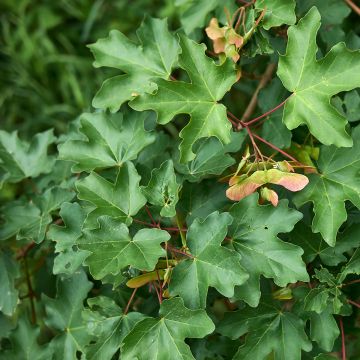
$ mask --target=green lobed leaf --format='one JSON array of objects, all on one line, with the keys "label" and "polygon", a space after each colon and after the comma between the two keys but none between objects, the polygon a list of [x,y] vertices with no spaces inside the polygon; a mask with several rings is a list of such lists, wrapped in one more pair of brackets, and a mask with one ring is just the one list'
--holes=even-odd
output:
[{"label": "green lobed leaf", "polygon": [[160,215],[164,217],[172,217],[176,215],[176,211],[175,207],[179,199],[178,192],[179,194],[180,185],[177,183],[172,160],[166,160],[158,169],[154,169],[151,174],[151,178],[147,186],[142,186],[141,190],[149,202],[153,205],[161,207]]},{"label": "green lobed leaf", "polygon": [[267,31],[272,27],[277,27],[283,25],[283,24],[292,25],[296,22],[295,7],[296,5],[295,0],[258,0],[255,4],[256,9],[262,10],[266,9],[265,15],[263,19],[262,25]]},{"label": "green lobed leaf", "polygon": [[286,311],[285,312],[266,304],[254,309],[249,308],[233,312],[226,313],[224,318],[217,329],[220,333],[234,339],[247,334],[245,340],[245,344],[240,347],[234,357],[234,360],[259,360],[268,359],[269,354],[278,360],[301,360],[301,350],[308,352],[312,347],[304,330],[304,322],[294,314]]},{"label": "green lobed leaf", "polygon": [[185,164],[177,162],[175,164],[176,170],[182,174],[185,179],[191,182],[198,182],[204,178],[213,175],[220,175],[229,167],[235,163],[235,159],[228,154],[230,152],[237,152],[241,148],[246,136],[245,132],[237,132],[239,133],[231,132],[231,143],[225,146],[223,146],[219,140],[213,137],[206,139],[200,139],[194,146],[194,152],[196,153],[196,157],[191,161]]},{"label": "green lobed leaf", "polygon": [[345,201],[349,200],[358,208],[360,208],[360,184],[359,180],[360,168],[360,127],[358,126],[353,131],[354,146],[351,149],[322,146],[318,163],[319,174],[309,174],[309,185],[293,198],[294,202],[298,208],[310,200],[314,205],[314,211],[315,215],[312,222],[312,230],[316,233],[320,232],[325,241],[331,246],[335,246],[337,233],[341,225],[345,222],[347,215],[345,208]]},{"label": "green lobed leaf", "polygon": [[84,270],[79,270],[68,278],[59,276],[57,279],[57,295],[55,299],[50,298],[44,294],[42,297],[45,307],[46,316],[44,321],[48,327],[58,334],[51,340],[50,346],[54,351],[54,360],[71,360],[76,359],[76,355],[77,351],[84,352],[85,346],[91,339],[85,330],[85,325],[82,320],[81,313],[83,309],[83,302],[92,287],[92,283],[88,281]]},{"label": "green lobed leaf", "polygon": [[290,130],[295,128],[302,124],[306,124],[313,135],[324,144],[348,147],[352,145],[352,141],[345,129],[347,121],[330,103],[331,97],[343,91],[348,91],[360,86],[360,51],[349,51],[343,43],[336,44],[323,59],[316,60],[317,47],[316,42],[316,35],[320,25],[320,14],[314,6],[296,25],[290,27],[288,31],[288,42],[286,54],[280,58],[277,74],[285,87],[293,93],[285,105],[283,116],[283,121]]},{"label": "green lobed leaf", "polygon": [[91,273],[95,279],[101,279],[107,275],[117,275],[121,272],[122,268],[129,265],[140,270],[149,271],[153,271],[159,258],[165,255],[165,250],[159,245],[169,240],[170,236],[166,231],[155,229],[142,229],[136,233],[133,238],[130,237],[128,229],[126,225],[117,219],[106,216],[102,216],[98,218],[98,228],[91,230],[84,230],[82,237],[77,240],[77,244],[80,249],[85,250],[91,254],[85,259],[85,264],[88,265]]},{"label": "green lobed leaf", "polygon": [[12,349],[0,353],[0,359],[3,360],[47,360],[53,358],[53,349],[46,345],[44,346],[40,346],[37,339],[39,338],[40,332],[40,328],[37,326],[32,326],[29,321],[24,315],[18,321],[17,329],[13,330],[10,336],[10,340],[12,345]]},{"label": "green lobed leaf", "polygon": [[12,315],[14,312],[18,303],[18,291],[15,286],[15,281],[20,275],[19,267],[17,262],[13,260],[11,254],[0,251],[0,312],[6,315]]},{"label": "green lobed leaf", "polygon": [[180,295],[187,307],[194,308],[205,307],[208,289],[210,286],[215,288],[222,294],[227,297],[233,296],[234,292],[234,286],[242,284],[247,280],[248,276],[244,269],[240,264],[240,257],[238,253],[221,245],[226,236],[228,227],[232,221],[231,216],[227,213],[220,214],[216,211],[211,214],[203,221],[196,219],[191,225],[187,233],[186,241],[192,257],[182,261],[173,269],[169,288],[172,295]]},{"label": "green lobed leaf", "polygon": [[78,198],[94,204],[95,208],[88,216],[87,221],[92,225],[96,225],[96,219],[102,215],[108,215],[117,218],[126,223],[131,223],[132,219],[131,216],[135,215],[146,203],[146,199],[142,193],[139,186],[140,178],[132,162],[126,162],[116,171],[116,179],[114,183],[106,179],[98,174],[93,172],[87,177],[76,182],[76,187],[78,191]]},{"label": "green lobed leaf", "polygon": [[143,314],[135,312],[130,313],[125,315],[113,300],[104,296],[99,296],[87,300],[89,307],[83,311],[82,315],[86,324],[86,328],[90,335],[96,337],[96,341],[89,344],[86,348],[87,360],[96,360],[111,359],[119,348],[125,336],[132,330],[136,323],[145,318]]},{"label": "green lobed leaf", "polygon": [[55,160],[55,156],[48,156],[48,146],[54,142],[55,138],[53,134],[53,130],[49,130],[35,135],[30,143],[20,140],[16,131],[11,133],[0,130],[0,166],[5,172],[3,181],[14,183],[29,177],[36,177],[43,173],[48,173],[52,170]]},{"label": "green lobed leaf", "polygon": [[51,213],[59,208],[63,202],[71,201],[74,196],[73,192],[60,187],[53,187],[47,189],[44,193],[38,196],[34,199],[34,203],[30,202],[26,203],[19,201],[8,204],[2,209],[2,217],[4,221],[0,228],[0,240],[4,240],[16,235],[16,240],[25,239],[34,240],[37,244],[44,240],[48,225],[51,223],[52,219]]},{"label": "green lobed leaf", "polygon": [[184,341],[185,338],[202,338],[213,332],[215,328],[213,323],[204,310],[191,310],[185,307],[182,298],[173,298],[162,302],[160,307],[159,318],[148,318],[138,322],[129,334],[125,338],[121,350],[121,359],[126,360],[131,360],[135,359],[142,360],[168,360],[170,355],[173,360],[195,359],[192,354],[189,347]]},{"label": "green lobed leaf", "polygon": [[234,249],[241,255],[241,264],[249,274],[249,279],[247,282],[236,289],[236,298],[242,299],[252,306],[258,306],[261,293],[259,283],[260,275],[273,279],[276,285],[283,287],[290,283],[294,283],[298,281],[309,281],[309,277],[304,263],[301,257],[303,250],[299,247],[290,243],[282,241],[276,236],[280,233],[290,232],[294,226],[301,218],[302,214],[292,209],[289,209],[287,200],[281,200],[276,208],[271,205],[262,206],[258,205],[258,194],[253,194],[244,199],[231,207],[230,212],[234,220],[230,227],[229,232]]},{"label": "green lobed leaf", "polygon": [[88,252],[79,250],[76,244],[76,240],[82,235],[82,228],[86,217],[86,213],[78,203],[68,203],[66,202],[62,204],[60,211],[60,215],[64,223],[64,226],[52,225],[49,229],[47,236],[49,239],[56,242],[55,252],[59,254],[55,257],[54,261],[53,274],[59,274],[61,273],[69,275],[73,274],[82,264],[85,259],[88,255]]},{"label": "green lobed leaf", "polygon": [[144,130],[144,122],[146,114],[133,113],[123,118],[122,112],[114,115],[108,115],[104,113],[84,113],[80,119],[81,125],[80,132],[85,136],[85,140],[68,140],[63,144],[59,146],[59,158],[73,161],[76,163],[72,168],[73,172],[89,171],[100,168],[115,167],[120,166],[127,161],[136,159],[137,155],[148,145],[152,143],[155,139],[153,135]]},{"label": "green lobed leaf", "polygon": [[138,97],[129,104],[134,109],[140,111],[152,109],[157,112],[159,124],[165,124],[171,121],[176,114],[190,114],[190,121],[179,134],[183,140],[180,145],[180,162],[190,161],[195,158],[192,148],[197,139],[214,136],[224,143],[229,143],[231,125],[227,118],[225,106],[218,103],[236,81],[236,73],[230,60],[221,65],[217,65],[204,54],[206,47],[202,44],[197,44],[184,36],[180,36],[180,43],[182,52],[179,58],[179,64],[189,75],[190,83],[181,81],[156,80],[157,90],[152,94],[145,94]]},{"label": "green lobed leaf", "polygon": [[109,108],[112,112],[116,112],[125,101],[130,100],[136,96],[154,88],[152,81],[159,78],[168,79],[177,60],[180,51],[178,42],[174,36],[168,32],[166,19],[163,20],[146,17],[142,24],[137,31],[138,44],[131,41],[123,34],[116,30],[112,30],[107,38],[101,39],[89,46],[95,58],[94,67],[109,67],[121,70],[123,74],[112,77],[105,81],[93,100],[93,106],[96,108]]}]

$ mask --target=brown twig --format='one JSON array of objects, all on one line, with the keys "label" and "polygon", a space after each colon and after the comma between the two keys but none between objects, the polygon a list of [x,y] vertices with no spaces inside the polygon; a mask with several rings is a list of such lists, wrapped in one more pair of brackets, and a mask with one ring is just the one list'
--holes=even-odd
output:
[{"label": "brown twig", "polygon": [[36,245],[36,243],[34,242],[32,242],[19,249],[18,253],[16,257],[16,260],[18,260],[22,258],[26,257],[26,256],[30,250],[34,248]]},{"label": "brown twig", "polygon": [[128,302],[124,311],[124,315],[126,315],[128,312],[133,299],[135,295],[138,288],[134,288],[133,293],[132,291],[131,297],[130,297]]},{"label": "brown twig", "polygon": [[36,316],[35,303],[34,301],[35,293],[34,293],[32,285],[29,271],[28,266],[28,264],[26,256],[24,256],[24,267],[26,279],[26,281],[28,289],[28,296],[30,301],[31,311],[31,320],[32,324],[36,324],[37,320]]},{"label": "brown twig", "polygon": [[274,72],[276,68],[276,64],[274,63],[270,63],[267,67],[259,82],[259,83],[255,91],[252,96],[250,101],[241,119],[240,120],[245,123],[250,117],[252,115],[256,108],[258,97],[260,90],[264,88],[271,79]]},{"label": "brown twig", "polygon": [[339,317],[339,323],[341,332],[342,346],[342,360],[346,360],[346,351],[345,340],[345,336],[343,324],[342,317]]},{"label": "brown twig", "polygon": [[360,309],[360,304],[357,303],[353,301],[348,299],[347,302],[352,305]]},{"label": "brown twig", "polygon": [[355,4],[354,4],[352,0],[344,0],[351,9],[360,16],[360,7]]}]

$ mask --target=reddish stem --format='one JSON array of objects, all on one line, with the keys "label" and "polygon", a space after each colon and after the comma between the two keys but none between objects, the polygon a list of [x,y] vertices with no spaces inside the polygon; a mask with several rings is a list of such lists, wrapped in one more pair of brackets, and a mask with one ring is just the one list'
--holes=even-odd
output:
[{"label": "reddish stem", "polygon": [[342,287],[358,283],[360,283],[360,279],[356,279],[358,280],[354,280],[349,282],[342,285]]},{"label": "reddish stem", "polygon": [[160,295],[160,300],[161,302],[159,303],[162,303],[162,289],[163,287],[161,283],[159,275],[158,270],[156,270],[157,278],[160,290],[159,289]]},{"label": "reddish stem", "polygon": [[282,150],[277,147],[271,143],[270,143],[261,137],[256,134],[253,134],[253,136],[273,149],[277,151],[283,155],[287,157],[293,161],[294,161],[299,164],[301,164],[300,162],[289,154]]},{"label": "reddish stem", "polygon": [[346,351],[345,340],[345,336],[343,324],[342,317],[339,318],[339,323],[341,332],[342,344],[342,360],[346,360]]},{"label": "reddish stem", "polygon": [[360,309],[360,304],[357,303],[353,301],[348,299],[347,302],[350,304],[355,306]]},{"label": "reddish stem", "polygon": [[167,250],[170,252],[178,253],[182,255],[186,256],[190,258],[194,258],[194,256],[190,254],[180,250],[176,248],[175,248],[169,244],[167,244]]},{"label": "reddish stem", "polygon": [[156,286],[154,282],[152,282],[154,288],[156,292],[160,306],[162,303],[162,299]]},{"label": "reddish stem", "polygon": [[244,123],[245,126],[249,126],[267,116],[276,111],[284,105],[292,95],[291,95],[281,103],[274,108],[266,112],[258,117],[255,118],[249,121]]},{"label": "reddish stem", "polygon": [[130,297],[128,302],[124,311],[124,315],[126,315],[128,312],[131,304],[138,288],[134,288],[133,293],[132,291],[131,297]]},{"label": "reddish stem", "polygon": [[147,213],[153,224],[153,225],[157,226],[156,222],[153,217],[147,205],[145,205],[145,208]]}]

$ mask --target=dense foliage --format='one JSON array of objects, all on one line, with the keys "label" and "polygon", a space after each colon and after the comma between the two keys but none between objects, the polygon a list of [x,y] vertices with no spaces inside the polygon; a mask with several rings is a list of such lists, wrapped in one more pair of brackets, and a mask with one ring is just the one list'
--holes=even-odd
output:
[{"label": "dense foliage", "polygon": [[0,156],[0,359],[62,360],[83,359],[156,359],[323,360],[360,358],[360,91],[360,8],[351,0],[133,0],[18,1],[1,1],[0,101],[1,105]]}]

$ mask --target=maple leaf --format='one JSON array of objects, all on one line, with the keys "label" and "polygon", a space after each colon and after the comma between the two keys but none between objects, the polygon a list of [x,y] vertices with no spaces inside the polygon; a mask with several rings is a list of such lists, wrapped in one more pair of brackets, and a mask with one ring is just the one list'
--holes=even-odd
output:
[{"label": "maple leaf", "polygon": [[11,133],[0,130],[0,166],[5,172],[2,180],[0,177],[0,182],[5,181],[14,183],[22,180],[28,177],[36,177],[43,173],[48,173],[51,171],[55,161],[55,156],[47,156],[48,146],[54,142],[55,138],[53,134],[53,130],[49,130],[35,135],[31,143],[28,143],[19,139],[16,131]]},{"label": "maple leaf", "polygon": [[84,263],[89,266],[91,274],[98,280],[109,274],[116,276],[120,273],[123,267],[129,265],[140,270],[149,271],[154,270],[156,264],[159,258],[165,255],[165,250],[159,245],[169,240],[170,236],[166,231],[155,229],[142,229],[136,233],[133,238],[130,237],[128,228],[125,224],[118,220],[107,216],[101,216],[98,220],[98,228],[91,230],[83,229],[83,235],[77,241],[79,248],[90,253]]},{"label": "maple leaf", "polygon": [[15,235],[17,240],[26,239],[30,239],[38,243],[42,242],[44,240],[47,227],[52,221],[51,213],[60,207],[63,202],[67,201],[71,201],[75,194],[67,189],[55,186],[56,187],[49,188],[42,194],[34,198],[34,202],[26,203],[22,201],[13,202],[11,206],[8,205],[2,208],[2,217],[4,221],[0,228],[0,240],[7,239]]},{"label": "maple leaf", "polygon": [[40,328],[37,326],[32,326],[26,317],[22,316],[18,322],[17,328],[11,333],[10,340],[12,345],[12,349],[3,351],[0,355],[0,359],[7,360],[35,360],[47,360],[53,358],[53,350],[47,345],[40,346],[37,339],[39,338],[40,332]]},{"label": "maple leaf", "polygon": [[137,172],[135,167],[132,162],[126,162],[117,171],[115,183],[111,182],[94,172],[84,179],[77,181],[76,185],[79,199],[87,201],[93,204],[96,208],[90,212],[87,218],[87,224],[91,224],[96,226],[96,221],[99,216],[104,215],[108,215],[122,220],[127,223],[131,223],[132,219],[131,216],[135,215],[146,203],[146,199],[141,192],[139,185],[140,177]]},{"label": "maple leaf", "polygon": [[331,246],[335,246],[337,233],[341,225],[346,220],[347,216],[345,208],[345,201],[349,200],[358,208],[360,208],[360,183],[359,179],[360,163],[360,125],[353,130],[354,147],[350,149],[323,146],[320,151],[320,156],[318,162],[318,166],[319,174],[309,174],[309,185],[300,193],[294,197],[294,202],[298,208],[309,201],[313,202],[315,215],[312,224],[312,229],[315,233],[320,232],[325,241]]},{"label": "maple leaf", "polygon": [[257,0],[255,3],[255,8],[261,10],[266,9],[265,15],[262,22],[262,26],[268,31],[271,27],[277,27],[283,25],[283,24],[292,25],[296,22],[295,8],[296,4],[295,0]]},{"label": "maple leaf", "polygon": [[331,97],[342,91],[348,91],[360,86],[360,51],[351,51],[346,48],[344,43],[340,43],[334,46],[323,59],[316,60],[316,54],[318,50],[316,43],[316,35],[320,25],[320,14],[314,6],[296,25],[290,27],[288,31],[288,42],[286,54],[280,58],[277,74],[286,88],[293,93],[285,105],[283,116],[283,121],[290,130],[295,128],[302,124],[306,124],[313,135],[324,144],[348,147],[352,145],[352,140],[345,130],[346,120],[330,103]]},{"label": "maple leaf", "polygon": [[147,186],[141,187],[143,193],[151,204],[161,207],[160,215],[164,217],[172,217],[176,215],[175,207],[178,201],[179,197],[178,193],[180,188],[176,181],[176,176],[174,171],[173,162],[170,160],[168,160],[162,164],[159,169],[154,169],[151,174],[151,178]]},{"label": "maple leaf", "polygon": [[173,360],[195,359],[192,354],[189,347],[184,341],[185,338],[201,338],[213,332],[215,328],[213,323],[204,310],[191,310],[185,307],[182,298],[173,298],[162,302],[160,307],[159,318],[148,318],[138,322],[129,334],[125,338],[121,350],[121,358],[124,360],[131,360],[135,359],[144,360],[169,359],[169,354]]},{"label": "maple leaf", "polygon": [[18,291],[15,287],[15,281],[20,275],[19,267],[17,263],[12,258],[9,254],[1,251],[0,254],[0,311],[4,314],[9,316],[13,314],[16,308],[18,301]]},{"label": "maple leaf", "polygon": [[55,360],[71,360],[76,358],[77,351],[84,352],[85,345],[92,339],[86,332],[81,315],[83,308],[83,302],[92,287],[92,283],[87,280],[87,276],[83,270],[79,270],[70,278],[58,277],[57,282],[57,295],[55,299],[42,295],[45,306],[46,315],[45,324],[51,329],[56,330],[58,334],[50,341],[50,347],[54,350]]},{"label": "maple leaf", "polygon": [[65,226],[52,225],[49,229],[47,236],[50,239],[56,242],[55,252],[59,254],[55,257],[53,271],[54,274],[64,273],[70,275],[74,273],[82,264],[84,260],[89,254],[85,251],[81,251],[77,248],[76,241],[82,234],[82,228],[86,217],[86,213],[78,203],[68,203],[66,202],[61,205],[60,214]]},{"label": "maple leaf", "polygon": [[130,100],[137,95],[153,89],[152,81],[158,78],[168,79],[173,67],[176,63],[180,49],[177,41],[175,37],[168,32],[166,19],[163,20],[146,17],[137,32],[139,44],[135,44],[119,31],[115,30],[111,31],[108,37],[97,41],[96,43],[89,46],[95,58],[94,67],[109,67],[118,69],[126,74],[115,76],[105,81],[93,100],[93,106],[97,108],[109,108],[112,112],[116,112],[125,101]]},{"label": "maple leaf", "polygon": [[103,296],[87,299],[87,301],[89,308],[83,310],[82,316],[86,325],[86,329],[90,335],[98,338],[86,347],[87,360],[96,360],[111,359],[119,348],[125,336],[130,332],[137,322],[144,319],[146,316],[140,313],[134,312],[127,314],[123,314],[120,307],[110,298]]},{"label": "maple leaf", "polygon": [[98,168],[102,168],[120,166],[128,160],[133,160],[137,157],[138,153],[155,140],[155,136],[144,130],[144,122],[146,114],[133,113],[124,117],[121,112],[114,115],[108,115],[104,113],[95,113],[93,114],[83,114],[80,119],[81,126],[80,131],[86,138],[83,140],[69,140],[59,146],[59,158],[73,161],[76,163],[72,168],[72,172],[90,171]]},{"label": "maple leaf", "polygon": [[194,308],[205,307],[208,289],[209,286],[215,287],[223,295],[229,297],[233,296],[234,290],[234,286],[242,284],[248,279],[248,275],[240,264],[240,257],[238,253],[220,245],[227,233],[227,229],[233,220],[228,213],[215,212],[211,214],[202,222],[197,219],[191,225],[187,233],[187,245],[190,251],[192,257],[181,262],[173,269],[170,284],[170,294],[181,296],[187,306]]},{"label": "maple leaf", "polygon": [[[246,301],[250,306],[257,306],[260,298],[260,290],[259,281],[260,275],[273,279],[278,286],[283,287],[290,283],[309,280],[305,265],[301,258],[303,251],[300,247],[280,240],[277,236],[278,233],[283,233],[290,232],[294,226],[301,218],[302,214],[293,209],[289,209],[287,200],[282,200],[276,208],[269,205],[265,206],[258,205],[258,195],[254,194],[233,205],[230,212],[234,220],[229,229],[229,234],[232,239],[232,243],[235,249],[241,256],[241,265],[246,269],[250,276],[248,281],[243,285],[237,287],[236,294],[236,298],[240,298]],[[281,220],[286,218],[286,222]]]},{"label": "maple leaf", "polygon": [[179,58],[179,64],[188,74],[191,82],[175,81],[168,81],[161,79],[156,80],[157,90],[152,94],[146,94],[139,96],[131,102],[130,106],[134,109],[140,111],[151,109],[157,112],[159,124],[165,124],[172,120],[176,114],[190,114],[190,122],[184,127],[179,136],[183,139],[180,145],[180,162],[188,162],[196,157],[192,150],[195,141],[201,138],[215,136],[223,143],[230,143],[230,131],[231,125],[227,118],[225,106],[218,103],[236,81],[236,73],[232,64],[228,61],[221,65],[217,65],[204,54],[206,47],[202,44],[197,44],[184,36],[180,36],[180,43],[182,52]]},{"label": "maple leaf", "polygon": [[238,350],[233,359],[236,360],[266,360],[271,353],[275,359],[288,360],[301,360],[301,349],[307,352],[312,349],[311,343],[308,339],[304,329],[304,322],[294,314],[277,308],[273,306],[267,306],[266,304],[254,309],[248,308],[233,312],[226,313],[218,328],[220,333],[234,339],[236,339],[246,334],[245,343]]}]

